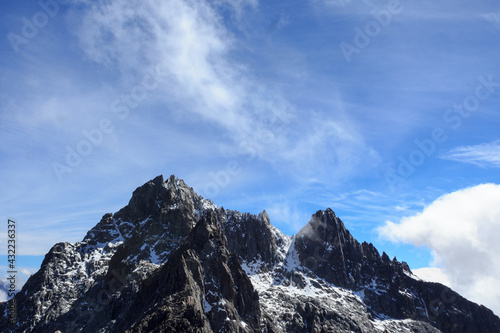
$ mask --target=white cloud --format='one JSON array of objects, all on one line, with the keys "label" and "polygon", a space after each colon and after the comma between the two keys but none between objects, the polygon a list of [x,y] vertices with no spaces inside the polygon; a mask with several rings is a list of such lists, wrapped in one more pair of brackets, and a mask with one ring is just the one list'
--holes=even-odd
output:
[{"label": "white cloud", "polygon": [[[105,66],[118,67],[124,79],[137,82],[135,75],[156,68],[163,74],[161,84],[157,91],[160,99],[169,102],[173,100],[183,106],[183,117],[199,117],[221,129],[223,134],[233,142],[233,153],[247,153],[271,163],[275,168],[288,170],[304,179],[317,174],[330,177],[332,168],[336,169],[337,178],[345,178],[346,173],[351,173],[367,156],[373,161],[377,158],[375,152],[367,147],[355,127],[350,124],[344,112],[342,103],[337,103],[335,112],[324,113],[300,112],[281,94],[252,76],[252,70],[238,62],[232,55],[238,45],[245,44],[244,40],[237,40],[224,24],[215,7],[206,2],[191,2],[180,0],[163,0],[135,1],[115,0],[110,2],[92,2],[86,10],[78,34],[82,49],[91,60]],[[255,1],[230,1],[224,3],[231,7],[237,17],[243,9],[256,7]],[[336,99],[341,100],[340,94],[335,92]]]},{"label": "white cloud", "polygon": [[477,145],[457,147],[442,155],[441,158],[444,159],[466,163],[471,163],[483,167],[500,167],[500,140],[489,143],[485,143]]},{"label": "white cloud", "polygon": [[412,272],[420,278],[426,281],[432,282],[436,282],[440,283],[449,287],[452,287],[451,281],[444,271],[441,268],[437,267],[423,267],[425,268],[413,269]]},{"label": "white cloud", "polygon": [[162,79],[160,90],[168,100],[174,98],[190,106],[190,111],[237,133],[247,132],[249,121],[246,114],[242,113],[239,105],[245,97],[244,80],[241,73],[230,60],[227,54],[233,42],[232,37],[221,23],[216,11],[209,5],[204,2],[188,2],[180,0],[160,1],[130,1],[117,0],[92,4],[85,12],[78,35],[83,50],[90,59],[100,64],[119,68],[124,79],[136,82],[135,74],[142,75],[149,70],[158,69]]},{"label": "white cloud", "polygon": [[388,222],[378,230],[382,236],[394,242],[410,243],[416,246],[425,246],[431,249],[434,257],[434,265],[443,268],[439,271],[434,269],[420,270],[420,274],[425,278],[444,280],[454,289],[469,299],[485,305],[500,314],[500,259],[498,255],[500,251],[500,243],[497,238],[500,233],[500,185],[494,184],[482,184],[441,196],[421,212],[413,216],[404,218],[398,223]]}]

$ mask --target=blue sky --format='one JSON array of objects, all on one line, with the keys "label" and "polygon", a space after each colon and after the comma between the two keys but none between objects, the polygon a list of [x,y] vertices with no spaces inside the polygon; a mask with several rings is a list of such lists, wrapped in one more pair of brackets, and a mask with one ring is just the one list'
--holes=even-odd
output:
[{"label": "blue sky", "polygon": [[[108,212],[114,212],[126,205],[134,189],[158,175],[176,174],[202,195],[227,208],[256,213],[266,209],[273,223],[288,235],[296,233],[316,210],[331,207],[359,241],[373,242],[378,249],[407,262],[425,278],[444,282],[471,298],[477,294],[478,281],[499,285],[500,263],[494,258],[499,246],[489,235],[500,233],[499,192],[500,143],[498,134],[500,94],[500,7],[495,1],[389,1],[311,0],[286,2],[249,0],[189,1],[51,1],[3,1],[1,5],[0,92],[0,172],[2,216],[18,220],[19,265],[34,272],[51,246],[58,241],[77,241]],[[460,263],[474,262],[479,255],[495,270],[469,281],[458,279],[472,267]],[[474,300],[500,311],[500,288]],[[429,230],[437,224],[447,247],[442,247]],[[441,222],[449,216],[469,217],[456,224]],[[449,255],[469,248],[470,259]]]}]

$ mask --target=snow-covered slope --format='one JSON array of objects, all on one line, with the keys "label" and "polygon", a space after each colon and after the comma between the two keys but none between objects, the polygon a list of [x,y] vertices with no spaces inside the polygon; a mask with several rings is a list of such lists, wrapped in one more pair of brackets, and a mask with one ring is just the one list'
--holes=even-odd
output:
[{"label": "snow-covered slope", "polygon": [[[406,330],[410,331],[418,329],[422,331],[435,332],[440,332],[428,324],[412,320],[396,320],[382,316],[376,317],[371,316],[363,299],[364,291],[357,292],[332,285],[301,264],[295,245],[295,237],[285,236],[279,230],[275,230],[278,237],[284,240],[280,249],[281,259],[271,270],[262,269],[267,265],[258,258],[250,262],[243,261],[242,267],[249,277],[254,287],[259,293],[261,308],[267,318],[271,318],[277,332],[288,332],[296,328],[306,333],[311,327],[327,330],[342,331],[348,331],[355,327],[361,332],[385,332]],[[319,325],[306,317],[299,314],[310,312],[312,308],[320,308],[322,312]]]}]

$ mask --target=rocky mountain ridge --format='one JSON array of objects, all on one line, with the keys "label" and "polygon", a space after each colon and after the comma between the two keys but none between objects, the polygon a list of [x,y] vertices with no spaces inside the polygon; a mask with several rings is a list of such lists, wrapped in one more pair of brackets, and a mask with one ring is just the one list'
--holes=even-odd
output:
[{"label": "rocky mountain ridge", "polygon": [[[39,271],[30,278],[16,297],[18,308],[18,326],[10,328],[20,332],[211,332],[402,332],[500,332],[500,319],[488,309],[467,300],[443,285],[419,280],[407,265],[378,252],[372,244],[358,243],[331,209],[316,212],[307,225],[294,236],[286,236],[272,225],[266,212],[255,215],[220,208],[198,195],[181,180],[171,176],[166,181],[160,176],[135,190],[129,204],[115,214],[105,214],[99,223],[87,233],[80,243],[57,243],[47,254]],[[0,304],[3,315],[0,319],[0,328],[8,327],[5,302]]]}]

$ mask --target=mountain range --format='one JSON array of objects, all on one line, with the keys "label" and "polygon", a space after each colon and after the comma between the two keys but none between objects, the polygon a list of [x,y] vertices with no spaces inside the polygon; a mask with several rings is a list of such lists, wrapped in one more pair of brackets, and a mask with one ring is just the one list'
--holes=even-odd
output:
[{"label": "mountain range", "polygon": [[316,332],[500,332],[500,318],[487,308],[472,302],[442,284],[423,281],[413,274],[408,265],[379,252],[372,244],[357,242],[330,208],[315,212],[308,223],[294,236],[285,235],[272,225],[266,211],[256,215],[218,207],[211,201],[203,198],[181,180],[172,175],[165,181],[161,175],[136,189],[127,205],[114,214],[108,213],[78,243],[58,242],[47,253],[38,272],[32,275],[15,297],[17,308],[16,325],[10,325],[7,318],[7,303],[0,303],[0,331],[36,332]]}]

